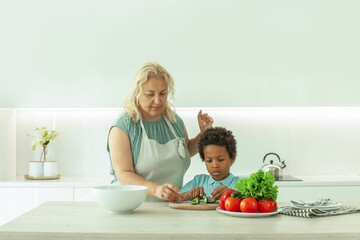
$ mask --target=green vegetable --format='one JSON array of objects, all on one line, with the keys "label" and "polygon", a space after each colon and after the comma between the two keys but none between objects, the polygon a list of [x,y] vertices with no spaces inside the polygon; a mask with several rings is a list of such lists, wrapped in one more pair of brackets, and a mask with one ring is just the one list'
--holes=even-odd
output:
[{"label": "green vegetable", "polygon": [[244,199],[245,197],[244,198],[240,192],[233,192],[232,194],[231,192],[231,197],[233,197],[239,199]]},{"label": "green vegetable", "polygon": [[192,198],[192,203],[190,204],[195,205],[201,204],[200,203],[200,199],[203,199],[205,204],[210,203],[210,201],[208,197],[206,196],[202,197],[204,198],[200,197],[197,197],[193,199]]},{"label": "green vegetable", "polygon": [[196,205],[200,203],[200,199],[201,198],[197,197],[196,198],[192,200],[192,205]]},{"label": "green vegetable", "polygon": [[269,172],[264,173],[261,169],[257,172],[252,174],[247,178],[239,180],[233,187],[238,190],[241,194],[243,198],[250,197],[254,198],[259,201],[266,200],[264,199],[269,199],[272,201],[276,201],[278,192],[278,187],[276,184],[274,187],[275,179],[273,175]]}]

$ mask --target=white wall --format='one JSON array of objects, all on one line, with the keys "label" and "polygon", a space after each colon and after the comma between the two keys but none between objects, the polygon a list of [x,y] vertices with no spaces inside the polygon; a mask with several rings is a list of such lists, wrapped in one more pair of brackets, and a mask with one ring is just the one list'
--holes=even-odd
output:
[{"label": "white wall", "polygon": [[0,109],[0,178],[12,177],[12,176],[16,175],[17,168],[16,163],[16,159],[17,143],[16,138],[17,124],[16,111],[10,109],[4,110],[6,109]]},{"label": "white wall", "polygon": [[[217,124],[226,126],[236,134],[239,146],[239,156],[233,170],[236,174],[246,174],[261,166],[262,156],[269,151],[276,151],[289,163],[286,172],[290,174],[304,174],[359,173],[358,152],[359,141],[360,71],[360,33],[358,29],[360,0],[271,0],[181,0],[110,0],[106,1],[94,0],[18,0],[10,1],[0,0],[0,109],[0,177],[26,174],[28,161],[38,157],[30,149],[30,138],[25,136],[37,126],[56,127],[62,134],[50,149],[52,156],[59,161],[59,172],[65,175],[102,175],[108,172],[106,146],[106,137],[109,126],[116,116],[129,88],[136,69],[144,62],[149,60],[156,61],[165,66],[176,80],[176,93],[174,103],[185,120],[190,136],[197,132],[195,115],[198,108],[223,107],[212,112]],[[201,162],[195,158],[189,171],[190,175],[205,170]],[[241,107],[233,115],[227,107]],[[311,108],[311,106],[330,106],[330,108]],[[194,108],[186,111],[180,107]],[[271,108],[285,106],[290,108]]]},{"label": "white wall", "polygon": [[31,137],[26,136],[33,133],[35,127],[47,126],[50,129],[55,129],[60,132],[59,136],[53,143],[49,144],[49,160],[54,160],[58,162],[58,172],[63,175],[70,176],[108,176],[110,161],[106,149],[107,134],[112,123],[116,118],[121,109],[64,109],[60,110],[52,109],[44,109],[34,110],[25,109],[18,110],[17,139],[18,148],[17,155],[17,175],[23,175],[28,173],[28,161],[34,160],[38,161],[40,157],[39,151],[31,152]]},{"label": "white wall", "polygon": [[[283,174],[303,175],[360,174],[360,163],[358,159],[360,155],[360,107],[324,108],[306,108],[203,108],[203,112],[207,112],[215,119],[215,126],[223,126],[232,130],[237,141],[238,155],[235,163],[232,167],[232,172],[237,175],[247,175],[258,170],[262,165],[263,156],[269,152],[277,152],[287,165]],[[31,138],[26,135],[33,132],[36,126],[45,126],[56,129],[62,134],[50,144],[51,160],[58,161],[59,173],[63,176],[109,176],[109,166],[110,162],[106,149],[106,141],[109,128],[121,111],[117,108],[91,109],[74,109],[16,109],[17,120],[12,119],[16,124],[16,131],[10,132],[6,135],[0,133],[0,143],[6,143],[6,139],[16,139],[17,151],[14,147],[7,150],[7,154],[0,153],[0,166],[9,166],[10,172],[2,170],[3,177],[12,174],[21,176],[28,173],[28,162],[38,157],[36,153],[31,151]],[[177,108],[177,113],[183,118],[190,137],[195,136],[199,132],[196,117],[199,108]],[[206,168],[198,155],[193,157],[191,165],[186,175],[185,181],[200,173],[206,173]],[[5,116],[9,111],[0,109],[0,116]],[[16,173],[12,170],[16,161]],[[3,125],[11,126],[13,123],[4,123]]]},{"label": "white wall", "polygon": [[267,106],[359,106],[360,73],[358,69],[360,62],[359,0],[253,0],[109,0],[105,1],[95,0],[16,0],[10,1],[0,0],[0,83],[0,107],[119,107],[128,90],[136,69],[145,61],[152,60],[163,64],[173,75],[176,81],[176,107],[234,107]]}]

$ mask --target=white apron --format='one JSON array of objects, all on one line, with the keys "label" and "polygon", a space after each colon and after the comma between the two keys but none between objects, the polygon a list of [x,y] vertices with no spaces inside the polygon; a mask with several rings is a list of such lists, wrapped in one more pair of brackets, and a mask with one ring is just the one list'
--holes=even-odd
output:
[{"label": "white apron", "polygon": [[[171,183],[180,189],[183,185],[183,177],[190,164],[190,155],[184,138],[179,138],[174,131],[173,127],[165,116],[163,116],[169,128],[175,137],[176,138],[164,144],[160,144],[155,140],[148,138],[141,117],[140,118],[140,122],[142,130],[142,140],[138,160],[135,168],[135,172],[146,180],[157,183],[161,185],[165,183]],[[163,201],[158,198],[150,196],[146,196],[146,201]]]}]

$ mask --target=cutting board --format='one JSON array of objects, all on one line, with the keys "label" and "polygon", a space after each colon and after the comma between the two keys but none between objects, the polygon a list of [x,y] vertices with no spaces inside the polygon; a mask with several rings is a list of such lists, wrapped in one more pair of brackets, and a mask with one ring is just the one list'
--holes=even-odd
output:
[{"label": "cutting board", "polygon": [[193,203],[190,201],[181,201],[177,202],[170,202],[169,205],[170,208],[188,210],[215,210],[219,205],[219,203],[218,202],[212,203],[208,203],[200,202],[200,203],[196,205],[192,205],[191,203]]}]

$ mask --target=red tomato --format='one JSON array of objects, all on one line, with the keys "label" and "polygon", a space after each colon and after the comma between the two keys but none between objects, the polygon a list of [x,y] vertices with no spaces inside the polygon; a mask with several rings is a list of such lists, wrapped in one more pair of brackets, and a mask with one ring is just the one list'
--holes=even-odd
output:
[{"label": "red tomato", "polygon": [[240,212],[240,205],[242,201],[243,200],[232,197],[228,197],[225,201],[225,208],[227,211],[236,212]]},{"label": "red tomato", "polygon": [[256,213],[258,210],[258,201],[256,199],[249,197],[244,199],[243,199],[240,204],[240,208],[241,212],[248,213]]},{"label": "red tomato", "polygon": [[275,211],[277,207],[277,202],[275,200],[273,203],[273,211]]},{"label": "red tomato", "polygon": [[275,203],[268,199],[261,201],[258,202],[258,209],[260,213],[274,212],[273,211],[275,210],[274,205]]},{"label": "red tomato", "polygon": [[220,199],[219,203],[219,207],[223,210],[226,210],[225,205],[225,201],[221,201]]},{"label": "red tomato", "polygon": [[228,197],[230,197],[233,192],[239,192],[234,189],[227,189],[222,195],[220,198],[219,206],[222,210],[226,210],[225,206],[225,202]]}]

